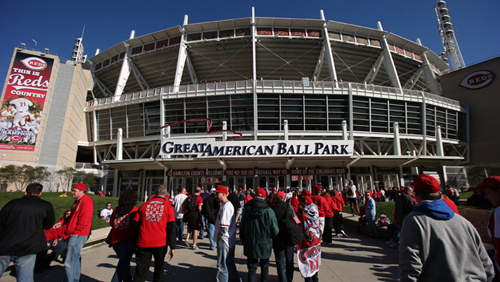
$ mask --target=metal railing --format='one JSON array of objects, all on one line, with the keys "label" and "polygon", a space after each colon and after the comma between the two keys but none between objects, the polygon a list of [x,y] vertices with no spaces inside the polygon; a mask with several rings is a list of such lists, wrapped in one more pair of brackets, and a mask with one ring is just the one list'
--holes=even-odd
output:
[{"label": "metal railing", "polygon": [[[421,91],[405,89],[401,90],[397,88],[359,83],[345,82],[319,81],[311,81],[307,82],[299,81],[273,80],[257,80],[255,83],[257,93],[292,93],[349,95],[349,84],[351,87],[353,95],[361,96],[418,102],[423,102],[425,97],[426,104],[427,103],[460,111],[468,111],[468,106],[458,101],[429,93]],[[90,107],[130,101],[135,101],[139,102],[144,99],[153,97],[166,96],[171,98],[180,97],[187,97],[213,95],[243,94],[253,92],[254,81],[250,80],[243,81],[215,82],[205,82],[197,84],[190,84],[178,86],[169,86],[142,91],[124,94],[117,99],[113,97],[102,98],[87,102],[86,107]]]}]

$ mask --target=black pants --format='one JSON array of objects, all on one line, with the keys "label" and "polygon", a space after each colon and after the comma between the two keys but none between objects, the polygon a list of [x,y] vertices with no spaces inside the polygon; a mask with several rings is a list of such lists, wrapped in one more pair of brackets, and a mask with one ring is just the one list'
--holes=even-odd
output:
[{"label": "black pants", "polygon": [[333,219],[333,224],[335,231],[336,235],[338,235],[342,233],[340,232],[344,229],[343,224],[343,216],[341,212],[339,211],[335,211]]},{"label": "black pants", "polygon": [[331,243],[332,243],[332,235],[333,221],[333,217],[325,217],[325,224],[323,236],[323,242],[328,244]]},{"label": "black pants", "polygon": [[167,248],[167,245],[162,247],[152,248],[137,248],[136,253],[136,272],[133,281],[136,282],[143,282],[146,280],[147,276],[150,266],[152,255],[154,258],[154,264],[155,265],[153,282],[163,282],[164,278],[164,260]]}]

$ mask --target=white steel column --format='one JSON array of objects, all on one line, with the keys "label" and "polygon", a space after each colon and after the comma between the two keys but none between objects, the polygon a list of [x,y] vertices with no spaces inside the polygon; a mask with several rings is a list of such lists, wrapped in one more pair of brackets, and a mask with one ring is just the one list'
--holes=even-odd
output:
[{"label": "white steel column", "polygon": [[[384,66],[391,82],[392,86],[399,89],[402,93],[402,88],[392,56],[391,51],[389,50],[387,41],[385,35],[384,35],[381,40],[383,47],[383,51],[384,56],[383,60]],[[380,21],[378,23],[377,21],[378,29],[383,32],[383,28]]]},{"label": "white steel column", "polygon": [[397,122],[394,122],[393,128],[394,132],[394,146],[393,144],[394,150],[394,155],[397,156],[401,156],[401,149],[399,133],[399,126]]},{"label": "white steel column", "polygon": [[323,45],[325,48],[325,52],[327,63],[327,64],[330,74],[331,81],[335,83],[335,88],[337,85],[337,76],[335,67],[334,63],[333,54],[328,34],[327,23],[325,19],[325,18],[323,10],[320,11],[321,15],[321,19],[324,21],[323,26],[323,30],[324,38]]},{"label": "white steel column", "polygon": [[118,128],[117,137],[117,143],[116,156],[116,160],[123,160],[123,135],[122,128]]},{"label": "white steel column", "polygon": [[350,82],[348,85],[348,94],[349,112],[349,120],[350,140],[354,140],[353,127],[353,101],[352,86]]},{"label": "white steel column", "polygon": [[[124,59],[122,61],[122,66],[119,77],[118,78],[117,84],[114,95],[114,101],[119,101],[121,95],[122,95],[130,74],[131,70],[131,57],[130,59],[132,47],[127,43],[125,41],[124,43],[126,46],[126,50]],[[132,30],[129,39],[133,39],[135,36],[135,30]]]},{"label": "white steel column", "polygon": [[341,127],[342,129],[342,140],[348,140],[347,126],[347,122],[344,120],[343,119]]},{"label": "white steel column", "polygon": [[289,133],[288,120],[284,120],[284,140],[289,140]]},{"label": "white steel column", "polygon": [[179,87],[182,79],[183,71],[185,66],[187,55],[186,45],[185,40],[186,39],[184,25],[188,25],[188,15],[185,15],[184,20],[182,31],[181,40],[179,47],[179,51],[177,64],[175,73],[174,84],[173,92],[176,93],[179,91]]},{"label": "white steel column", "polygon": [[118,197],[118,193],[119,189],[118,190],[119,182],[119,178],[118,180],[119,173],[118,169],[114,169],[114,173],[113,186],[112,196],[114,197]]},{"label": "white steel column", "polygon": [[255,16],[255,7],[252,7],[252,17],[251,21],[252,29],[252,52],[253,70],[252,74],[253,76],[252,80],[253,86],[253,105],[254,109],[253,110],[254,116],[253,121],[254,119],[254,140],[257,140],[258,138],[257,134],[258,130],[258,114],[257,103],[256,82],[257,77],[256,70],[256,38],[255,33],[256,35]]},{"label": "white steel column", "polygon": [[444,156],[444,152],[442,138],[441,127],[439,126],[437,126],[436,131],[436,155],[439,156]]},{"label": "white steel column", "polygon": [[[438,95],[442,95],[441,89],[434,72],[431,68],[427,57],[426,54],[428,50],[421,54],[422,63],[424,79],[429,87],[429,91],[434,94]],[[423,45],[422,44],[419,38],[417,38],[417,42],[419,45]]]}]

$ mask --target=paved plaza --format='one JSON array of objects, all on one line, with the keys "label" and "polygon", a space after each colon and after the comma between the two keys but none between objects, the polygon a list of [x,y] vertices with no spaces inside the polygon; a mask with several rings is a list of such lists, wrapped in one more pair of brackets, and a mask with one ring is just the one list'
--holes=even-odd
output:
[{"label": "paved plaza", "polygon": [[[347,227],[348,237],[335,237],[332,247],[322,247],[322,261],[319,274],[320,281],[396,281],[398,277],[398,254],[396,249],[391,249],[384,244],[384,240],[373,239],[366,236],[360,236],[351,228]],[[198,241],[199,249],[195,251],[179,244],[175,256],[171,263],[165,263],[166,276],[164,281],[215,281],[216,273],[216,250],[208,250],[208,239],[206,238]],[[114,273],[118,261],[113,249],[103,243],[82,250],[82,282],[110,281]],[[54,268],[35,274],[35,282],[45,282],[62,281],[64,274],[64,266],[57,262],[52,262]],[[238,240],[235,253],[237,269],[243,281],[247,281],[247,273],[246,258],[243,254],[243,247]],[[269,281],[278,281],[278,279],[274,257],[271,257]],[[0,280],[4,282],[14,282],[15,278],[6,273]],[[303,281],[296,264],[296,269],[293,281]],[[153,271],[153,262],[147,280],[151,282]],[[133,271],[135,271],[135,260],[133,257],[132,262]]]}]

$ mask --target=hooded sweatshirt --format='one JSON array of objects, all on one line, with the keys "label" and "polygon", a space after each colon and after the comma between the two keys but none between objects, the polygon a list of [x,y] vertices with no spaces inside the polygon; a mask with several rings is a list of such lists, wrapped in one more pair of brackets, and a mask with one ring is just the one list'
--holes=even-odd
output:
[{"label": "hooded sweatshirt", "polygon": [[480,237],[474,226],[468,220],[453,212],[443,200],[434,201],[423,201],[416,205],[404,220],[400,237],[399,256],[399,271],[400,281],[491,281],[494,275],[493,266],[485,250]]},{"label": "hooded sweatshirt", "polygon": [[250,258],[265,259],[270,258],[272,252],[273,238],[276,237],[279,231],[277,219],[273,210],[269,206],[264,199],[256,198],[247,203],[244,210],[240,227],[240,238],[244,246],[244,255]]}]

